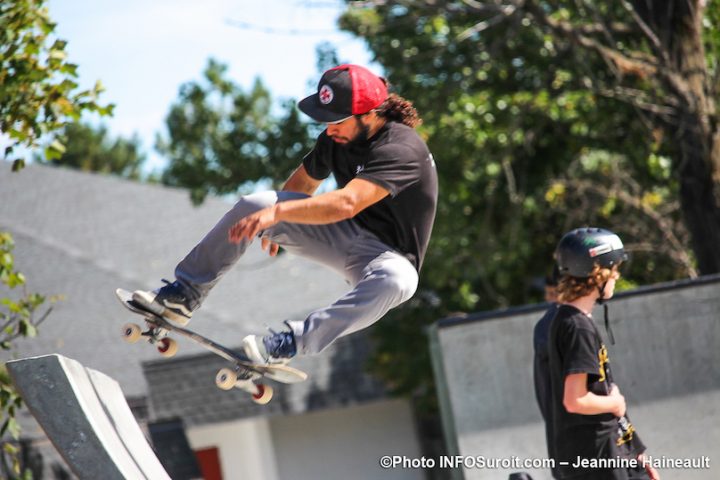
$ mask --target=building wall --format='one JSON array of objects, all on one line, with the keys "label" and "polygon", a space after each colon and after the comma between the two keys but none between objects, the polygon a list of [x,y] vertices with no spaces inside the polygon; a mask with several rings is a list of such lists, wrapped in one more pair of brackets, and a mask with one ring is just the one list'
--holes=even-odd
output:
[{"label": "building wall", "polygon": [[258,417],[250,419],[188,428],[186,432],[192,450],[198,450],[208,448],[218,448],[222,473],[224,480],[245,479],[251,478],[269,480],[279,480],[275,461],[276,455],[267,418]]},{"label": "building wall", "polygon": [[384,400],[363,405],[324,410],[306,414],[268,417],[188,428],[187,435],[193,449],[219,447],[224,480],[237,480],[249,478],[268,480],[312,480],[323,479],[365,480],[382,479],[413,480],[425,478],[419,469],[401,469],[383,470],[379,465],[380,458],[385,455],[420,458],[420,450],[409,405],[405,400]]},{"label": "building wall", "polygon": [[[720,277],[710,277],[697,281],[647,288],[619,295],[610,304],[610,318],[616,341],[614,346],[606,342],[615,379],[628,403],[628,411],[651,456],[677,458],[710,457],[710,468],[695,470],[663,470],[664,478],[701,479],[720,479],[720,326]],[[544,311],[544,306],[500,312],[442,321],[435,327],[433,347],[445,425],[453,449],[461,455],[527,459],[546,458],[544,428],[534,396],[532,373],[533,348],[532,343],[533,327]],[[470,479],[503,479],[512,471],[531,471],[535,480],[551,478],[548,469],[513,468],[494,470],[466,467],[455,476]],[[603,333],[602,310],[596,308],[594,315]]]}]

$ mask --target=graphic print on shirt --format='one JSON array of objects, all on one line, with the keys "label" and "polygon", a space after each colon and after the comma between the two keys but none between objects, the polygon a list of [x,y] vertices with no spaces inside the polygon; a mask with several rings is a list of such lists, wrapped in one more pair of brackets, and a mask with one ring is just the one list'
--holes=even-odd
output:
[{"label": "graphic print on shirt", "polygon": [[[602,344],[598,353],[599,367],[599,382],[605,382],[607,378],[606,371],[606,366],[609,370],[608,361],[608,354],[607,349],[604,344]],[[607,393],[609,393],[610,386],[607,389]]]},{"label": "graphic print on shirt", "polygon": [[[605,382],[607,394],[609,394],[613,384],[613,380],[609,363],[609,357],[607,349],[605,345],[601,343],[600,348],[598,352],[599,372],[600,377],[598,382]],[[624,417],[618,419],[618,436],[616,444],[619,447],[633,440],[635,429],[633,425],[625,415]]]},{"label": "graphic print on shirt", "polygon": [[618,447],[632,441],[634,436],[635,428],[626,416],[624,416],[618,420],[619,427],[618,430],[618,438],[616,444]]}]

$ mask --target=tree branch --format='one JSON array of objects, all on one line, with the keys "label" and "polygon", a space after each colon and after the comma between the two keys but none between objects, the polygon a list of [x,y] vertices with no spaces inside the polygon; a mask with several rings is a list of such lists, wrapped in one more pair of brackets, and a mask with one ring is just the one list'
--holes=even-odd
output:
[{"label": "tree branch", "polygon": [[[506,20],[518,11],[518,5],[513,5],[498,6],[496,10],[499,14],[489,19],[477,23],[472,27],[464,31],[457,36],[457,41],[461,42],[471,37],[475,34],[481,32]],[[522,1],[518,4],[522,5]],[[476,4],[479,2],[472,2]]]},{"label": "tree branch", "polygon": [[666,65],[669,65],[669,59],[666,51],[663,47],[661,42],[652,30],[641,17],[633,6],[627,0],[623,0],[622,3],[623,7],[629,12],[643,33],[655,48],[657,53],[661,54]]},{"label": "tree branch", "polygon": [[687,105],[693,105],[693,97],[690,87],[685,79],[680,75],[669,65],[664,68],[659,68],[659,63],[655,57],[651,57],[651,60],[642,60],[638,54],[635,58],[625,55],[614,49],[606,46],[594,39],[582,34],[580,30],[568,22],[550,18],[544,10],[532,2],[525,2],[525,10],[539,22],[552,30],[557,35],[566,38],[584,48],[598,53],[608,64],[612,72],[620,79],[623,74],[633,75],[643,79],[656,80],[663,80],[673,93],[683,98]]},{"label": "tree branch", "polygon": [[[615,98],[637,107],[644,111],[661,116],[669,123],[672,117],[677,114],[678,105],[662,105],[653,103],[647,98],[647,94],[643,91],[626,87],[617,86],[613,88],[599,88],[595,90],[598,94],[607,98]],[[673,101],[672,96],[665,99],[669,102]]]},{"label": "tree branch", "polygon": [[684,268],[689,277],[694,278],[698,275],[684,245],[675,234],[673,226],[665,217],[645,203],[639,195],[630,192],[641,192],[640,186],[631,179],[627,178],[609,188],[600,184],[596,181],[575,179],[565,181],[583,196],[583,192],[592,192],[603,198],[617,198],[624,204],[640,212],[654,223],[664,240],[660,245],[655,244],[652,250],[663,252]]}]

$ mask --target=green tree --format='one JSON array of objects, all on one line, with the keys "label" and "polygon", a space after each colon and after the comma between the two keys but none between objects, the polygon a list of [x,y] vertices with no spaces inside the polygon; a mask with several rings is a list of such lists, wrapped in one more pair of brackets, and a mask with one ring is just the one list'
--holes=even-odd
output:
[{"label": "green tree", "polygon": [[[668,201],[678,200],[700,272],[709,273],[720,271],[720,255],[715,247],[720,239],[720,196],[716,194],[720,166],[714,99],[717,95],[717,54],[720,41],[716,27],[720,16],[715,2],[665,2],[554,2],[509,0],[505,2],[444,2],[440,3],[364,2],[362,8],[351,6],[342,24],[366,39],[380,61],[387,65],[392,80],[416,91],[423,90],[421,103],[434,111],[448,112],[458,105],[461,110],[454,115],[463,121],[479,117],[461,109],[479,105],[484,99],[472,98],[475,92],[485,92],[487,101],[512,114],[506,121],[498,117],[496,109],[481,109],[479,113],[490,115],[473,126],[487,133],[488,122],[499,127],[504,138],[515,139],[534,149],[543,139],[528,138],[524,118],[528,106],[561,119],[574,115],[578,117],[567,141],[580,139],[580,147],[615,151],[626,155],[633,169],[627,172],[640,181],[655,179],[648,174],[656,157],[671,158],[672,178],[662,180],[663,188],[670,187]],[[557,127],[549,132],[553,142],[564,141],[565,133]],[[636,141],[619,143],[609,133]],[[508,171],[506,162],[502,172],[518,174],[518,167]],[[465,92],[466,98],[456,103],[457,92]],[[564,158],[555,168],[568,165],[568,154]],[[577,149],[571,149],[569,159],[578,158]],[[527,98],[535,98],[535,105],[528,105]],[[483,144],[482,154],[487,155],[487,144]],[[512,191],[512,178],[508,178],[508,188]]]},{"label": "green tree", "polygon": [[99,82],[90,90],[78,90],[77,75],[77,65],[67,62],[66,41],[54,37],[55,24],[51,21],[44,0],[11,0],[0,3],[0,130],[10,140],[3,153],[4,159],[13,160],[14,169],[22,168],[24,161],[15,155],[15,150],[19,147],[34,149],[40,146],[41,139],[50,138],[45,153],[47,158],[57,158],[64,150],[64,145],[55,137],[66,124],[78,120],[84,111],[93,111],[103,115],[112,113],[112,105],[103,106],[96,102],[102,88]]},{"label": "green tree", "polygon": [[542,25],[544,31],[567,45],[577,59],[589,54],[604,62],[607,78],[596,81],[593,89],[600,95],[626,103],[635,109],[635,119],[662,136],[661,142],[671,158],[683,219],[688,231],[699,270],[703,273],[720,272],[720,254],[716,247],[720,241],[720,128],[715,120],[717,113],[715,100],[718,94],[718,55],[720,51],[720,37],[717,32],[720,21],[717,1],[690,0],[683,2],[657,2],[627,1],[597,5],[590,3],[564,5],[551,12],[540,2],[528,2],[523,7],[524,13]]},{"label": "green tree", "polygon": [[[48,159],[57,158],[66,148],[57,138],[64,126],[78,120],[83,112],[96,112],[102,115],[110,114],[113,107],[97,104],[97,97],[102,90],[99,82],[91,90],[79,90],[77,82],[77,66],[67,61],[66,42],[53,36],[55,25],[50,19],[44,0],[9,0],[0,3],[0,130],[8,141],[2,159],[13,161],[13,170],[23,169],[24,160],[18,156],[17,148],[36,149],[44,142],[49,142],[44,154]],[[48,311],[38,317],[39,310],[47,299],[25,289],[25,278],[15,267],[12,253],[13,241],[9,233],[0,231],[0,284],[3,293],[0,301],[0,348],[10,349],[13,341],[20,336],[34,336],[38,325],[46,318]],[[16,441],[21,435],[14,416],[22,403],[3,366],[0,370],[0,405],[1,416],[0,436],[8,432]],[[31,478],[30,471],[23,471],[19,461],[17,443],[3,441],[0,462],[3,478]],[[22,294],[14,295],[10,292],[20,287],[24,290]]]},{"label": "green tree", "polygon": [[291,100],[281,106],[284,111],[278,118],[275,114],[270,93],[258,79],[248,93],[226,78],[227,67],[211,59],[205,69],[203,82],[188,82],[181,87],[178,100],[172,106],[166,120],[168,136],[157,140],[157,149],[169,158],[170,163],[162,178],[165,184],[189,188],[194,202],[200,204],[208,194],[234,194],[241,186],[264,179],[272,180],[276,186],[287,178],[311,144],[307,125],[302,121]]},{"label": "green tree", "polygon": [[[37,328],[49,315],[51,308],[44,309],[44,305],[49,301],[54,302],[57,298],[50,299],[36,293],[29,292],[26,287],[26,279],[22,273],[17,270],[12,253],[14,243],[11,235],[5,232],[0,232],[0,285],[3,291],[14,291],[19,288],[22,292],[17,295],[9,295],[0,299],[0,349],[11,350],[13,341],[21,337],[35,337]],[[20,429],[15,417],[18,409],[22,407],[23,402],[12,383],[4,364],[0,368],[0,439],[9,434],[12,441],[1,440],[2,454],[0,461],[0,477],[5,478],[15,478],[21,473],[22,467],[20,461],[18,444]],[[31,478],[27,471],[23,473],[23,478]]]},{"label": "green tree", "polygon": [[[618,231],[635,254],[626,275],[631,283],[648,283],[718,270],[716,252],[707,251],[720,240],[713,232],[718,201],[707,196],[713,191],[711,169],[715,140],[712,99],[717,83],[717,7],[682,9],[677,4],[665,14],[641,11],[628,2],[459,1],[419,2],[391,1],[349,2],[340,26],[365,40],[398,92],[414,101],[424,120],[422,130],[438,163],[441,196],[433,235],[417,298],[376,327],[380,346],[373,368],[401,393],[432,396],[432,380],[428,358],[421,326],[452,313],[511,306],[539,300],[541,294],[530,285],[550,271],[553,249],[562,231],[591,223]],[[698,40],[703,20],[707,25],[704,50]],[[692,253],[687,247],[689,237],[694,239]],[[645,2],[653,7],[667,2]]]},{"label": "green tree", "polygon": [[86,124],[74,123],[65,126],[61,137],[65,146],[64,152],[58,157],[48,161],[51,165],[64,166],[83,171],[91,172],[110,173],[136,180],[141,179],[142,167],[146,157],[141,151],[140,140],[136,135],[130,139],[119,137],[114,139],[110,138],[106,126],[94,127]]}]

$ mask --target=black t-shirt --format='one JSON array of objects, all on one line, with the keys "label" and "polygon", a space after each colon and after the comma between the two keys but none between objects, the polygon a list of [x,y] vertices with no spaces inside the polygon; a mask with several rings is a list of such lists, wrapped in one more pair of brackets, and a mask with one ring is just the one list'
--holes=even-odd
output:
[{"label": "black t-shirt", "polygon": [[[627,470],[607,470],[575,468],[571,465],[575,463],[578,457],[589,460],[604,458],[634,458],[646,449],[627,416],[619,419],[610,413],[593,415],[568,413],[563,404],[564,382],[568,374],[587,373],[587,390],[597,395],[609,395],[613,381],[607,351],[600,334],[592,320],[578,309],[568,305],[561,305],[551,323],[548,341],[548,356],[552,396],[549,453],[557,461],[553,473],[556,478],[571,478],[576,477],[604,479],[627,479]],[[559,462],[570,462],[570,466],[562,466]]]},{"label": "black t-shirt", "polygon": [[391,194],[357,214],[354,218],[361,226],[374,234],[382,241],[405,255],[419,271],[429,242],[436,211],[438,191],[437,173],[434,160],[425,143],[412,128],[396,122],[388,122],[371,138],[365,142],[348,146],[337,144],[324,131],[318,138],[312,151],[305,156],[303,163],[308,174],[316,179],[325,179],[332,173],[340,189],[355,178],[361,178],[372,182],[388,190]]},{"label": "black t-shirt", "polygon": [[557,313],[559,306],[553,303],[540,320],[535,324],[533,335],[534,356],[533,369],[533,375],[536,399],[541,413],[546,424],[546,441],[549,446],[551,442],[550,435],[551,431],[549,427],[552,422],[552,411],[551,407],[552,397],[551,384],[549,368],[548,345],[548,340],[551,322]]}]

